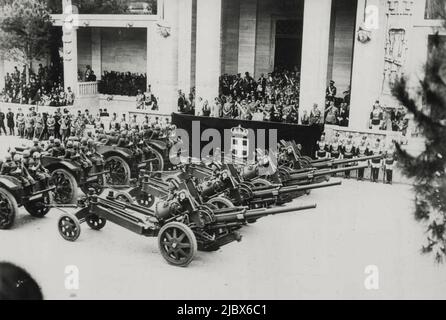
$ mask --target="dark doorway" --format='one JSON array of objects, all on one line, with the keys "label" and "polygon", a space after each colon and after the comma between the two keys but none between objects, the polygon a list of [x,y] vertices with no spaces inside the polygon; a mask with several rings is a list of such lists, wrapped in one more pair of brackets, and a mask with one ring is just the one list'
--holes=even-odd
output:
[{"label": "dark doorway", "polygon": [[301,61],[302,39],[302,20],[288,20],[276,20],[275,29],[275,42],[274,65],[274,69],[279,70],[283,69],[290,70],[296,69],[300,71]]}]

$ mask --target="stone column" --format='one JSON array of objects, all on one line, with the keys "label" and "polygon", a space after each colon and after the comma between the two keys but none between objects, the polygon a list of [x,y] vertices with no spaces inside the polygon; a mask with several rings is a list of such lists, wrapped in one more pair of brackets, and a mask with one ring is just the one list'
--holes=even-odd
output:
[{"label": "stone column", "polygon": [[181,13],[178,19],[178,31],[179,35],[178,44],[178,85],[179,89],[183,91],[187,96],[190,91],[191,87],[191,71],[192,51],[191,53],[192,45],[192,8],[193,0],[181,0],[179,4],[179,10]]},{"label": "stone column", "polygon": [[63,34],[62,38],[63,46],[63,53],[64,75],[64,84],[65,90],[70,86],[72,90],[77,96],[78,92],[78,71],[77,48],[77,30],[78,26],[76,13],[71,5],[71,0],[64,0],[63,3],[64,13]]},{"label": "stone column", "polygon": [[300,117],[304,110],[310,111],[314,103],[318,104],[320,110],[323,111],[325,106],[325,91],[327,83],[328,55],[329,49],[330,27],[332,0],[305,0],[304,10],[303,33],[302,48],[300,102]]},{"label": "stone column", "polygon": [[[358,0],[357,15],[356,31],[352,72],[351,97],[349,128],[360,130],[368,129],[368,124],[373,104],[375,100],[380,99],[382,85],[384,62],[385,30],[385,8],[380,6],[380,0]],[[366,10],[371,12],[374,7],[378,8],[379,14],[379,28],[368,28],[370,40],[366,42],[362,42],[358,40],[358,30],[364,26],[366,14]]]},{"label": "stone column", "polygon": [[197,0],[197,28],[196,61],[196,98],[200,97],[212,104],[219,91],[219,77],[221,73],[221,10],[222,0]]},{"label": "stone column", "polygon": [[152,92],[158,99],[160,112],[169,114],[177,110],[176,104],[178,85],[178,31],[179,3],[183,0],[164,0],[164,19],[153,23],[147,30],[147,67],[148,83],[152,85]]},{"label": "stone column", "polygon": [[255,63],[256,41],[257,13],[257,4],[258,0],[245,0],[240,2],[239,34],[238,70],[238,72],[242,74],[249,72],[253,77],[255,70]]},{"label": "stone column", "polygon": [[102,73],[101,50],[101,29],[99,28],[92,28],[91,31],[91,44],[92,62],[92,66],[91,64],[92,69],[95,73],[97,80],[101,80]]}]

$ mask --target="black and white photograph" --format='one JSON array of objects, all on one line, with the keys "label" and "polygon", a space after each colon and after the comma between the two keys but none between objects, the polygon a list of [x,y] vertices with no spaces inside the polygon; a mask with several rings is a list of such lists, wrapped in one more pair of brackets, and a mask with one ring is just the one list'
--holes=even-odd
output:
[{"label": "black and white photograph", "polygon": [[[169,307],[172,316],[201,318],[250,316],[255,318],[269,315],[271,307],[258,301],[335,300],[446,300],[446,0],[0,0],[0,300],[125,300],[194,301],[194,306],[184,303]],[[221,301],[216,308],[200,306],[200,301]]]}]

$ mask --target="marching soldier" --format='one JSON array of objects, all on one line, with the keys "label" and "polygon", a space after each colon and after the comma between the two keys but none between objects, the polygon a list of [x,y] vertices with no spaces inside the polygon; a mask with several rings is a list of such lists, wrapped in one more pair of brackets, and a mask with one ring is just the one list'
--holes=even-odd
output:
[{"label": "marching soldier", "polygon": [[[350,134],[348,138],[342,146],[342,150],[343,158],[346,159],[353,159],[353,158],[355,154],[356,150],[353,143],[353,136],[351,135]],[[350,177],[350,171],[346,171],[348,172],[345,172],[345,178],[349,179]],[[345,167],[351,167],[352,165],[352,163],[349,163],[345,164]]]},{"label": "marching soldier", "polygon": [[[368,156],[369,153],[367,141],[367,137],[368,136],[364,135],[361,140],[357,148],[356,149],[356,157],[359,158]],[[365,169],[358,169],[358,173],[357,179],[358,181],[362,181],[364,179],[364,175]],[[358,164],[368,164],[368,161],[360,161],[362,162],[358,162]]]},{"label": "marching soldier", "polygon": [[[374,182],[378,182],[379,172],[382,165],[382,158],[379,158],[371,160],[371,181]],[[382,153],[380,146],[380,139],[376,139],[376,140],[373,146],[369,151],[369,155],[381,155]]]}]

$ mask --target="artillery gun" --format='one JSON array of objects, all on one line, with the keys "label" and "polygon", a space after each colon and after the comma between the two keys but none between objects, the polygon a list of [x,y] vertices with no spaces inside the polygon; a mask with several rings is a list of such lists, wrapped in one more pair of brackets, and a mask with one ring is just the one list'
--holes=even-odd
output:
[{"label": "artillery gun", "polygon": [[270,215],[301,211],[315,208],[316,204],[286,208],[264,209],[249,210],[245,207],[238,207],[219,209],[210,205],[196,206],[189,195],[184,191],[172,193],[170,197],[163,202],[159,202],[154,210],[132,203],[126,202],[116,198],[112,190],[107,196],[90,194],[86,199],[79,204],[80,208],[75,214],[63,213],[58,221],[58,229],[60,234],[65,240],[76,241],[80,235],[81,229],[80,225],[84,222],[94,230],[101,230],[109,221],[140,235],[158,238],[158,247],[164,259],[170,264],[177,266],[186,266],[193,260],[197,250],[208,251],[216,251],[222,246],[232,242],[241,240],[240,228],[251,221]]}]

